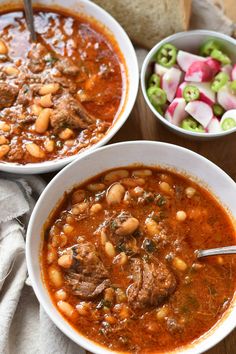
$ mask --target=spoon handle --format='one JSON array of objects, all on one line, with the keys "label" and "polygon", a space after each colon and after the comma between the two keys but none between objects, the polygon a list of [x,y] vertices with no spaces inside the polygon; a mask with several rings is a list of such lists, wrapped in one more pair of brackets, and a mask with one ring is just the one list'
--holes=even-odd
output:
[{"label": "spoon handle", "polygon": [[228,247],[223,247],[211,249],[205,250],[199,250],[195,251],[196,257],[199,258],[209,256],[219,255],[232,254],[236,254],[236,246],[226,246]]},{"label": "spoon handle", "polygon": [[24,5],[26,20],[28,27],[28,28],[30,32],[32,41],[34,41],[35,42],[37,38],[36,35],[34,27],[34,22],[33,11],[32,4],[31,0],[24,0]]}]

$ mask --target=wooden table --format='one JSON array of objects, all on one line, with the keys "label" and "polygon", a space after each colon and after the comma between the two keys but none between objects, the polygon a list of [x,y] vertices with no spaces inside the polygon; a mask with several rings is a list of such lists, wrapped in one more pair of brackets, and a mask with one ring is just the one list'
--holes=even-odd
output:
[{"label": "wooden table", "polygon": [[[236,133],[227,136],[222,138],[211,141],[194,141],[183,138],[171,132],[157,120],[144,101],[140,88],[137,100],[131,115],[124,125],[112,140],[111,143],[129,140],[149,140],[167,142],[182,146],[192,150],[204,156],[219,166],[236,181]],[[207,354],[236,354],[236,328],[230,335],[211,350],[207,351]]]},{"label": "wooden table", "polygon": [[[146,140],[161,141],[171,143],[185,147],[194,151],[206,157],[218,165],[236,181],[236,133],[230,135],[216,140],[203,142],[204,141],[193,141],[180,137],[166,129],[155,117],[146,104],[144,100],[140,89],[134,108],[128,120],[120,130],[110,142],[113,143],[130,140]],[[206,352],[208,354],[236,354],[236,328],[228,337],[212,349]],[[52,176],[47,174],[46,179],[51,179]]]}]

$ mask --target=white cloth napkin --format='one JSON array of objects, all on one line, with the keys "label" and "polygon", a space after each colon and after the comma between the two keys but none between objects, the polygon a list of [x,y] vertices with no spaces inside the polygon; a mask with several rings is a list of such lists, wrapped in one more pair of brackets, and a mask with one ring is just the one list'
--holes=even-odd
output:
[{"label": "white cloth napkin", "polygon": [[40,308],[29,282],[27,279],[27,271],[25,257],[25,229],[31,212],[36,200],[45,187],[46,183],[38,177],[28,176],[22,177],[15,175],[0,174],[0,354],[57,354],[61,353],[74,354],[85,354],[85,351],[78,346],[61,333],[46,315],[44,311]]}]

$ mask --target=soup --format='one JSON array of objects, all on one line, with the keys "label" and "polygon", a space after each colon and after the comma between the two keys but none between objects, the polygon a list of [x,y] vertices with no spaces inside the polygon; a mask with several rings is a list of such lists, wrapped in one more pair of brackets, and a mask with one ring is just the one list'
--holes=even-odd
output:
[{"label": "soup", "polygon": [[34,14],[35,26],[37,34],[37,43],[31,42],[24,15],[22,11],[9,12],[0,14],[0,160],[7,162],[13,162],[23,164],[41,162],[71,156],[101,140],[119,114],[124,87],[125,70],[122,56],[115,40],[103,27],[93,21],[81,16],[73,16],[66,13],[43,9],[35,9]]},{"label": "soup", "polygon": [[191,343],[216,324],[229,306],[236,288],[236,258],[232,256],[219,256],[197,260],[194,254],[194,250],[235,245],[235,230],[229,216],[207,190],[185,177],[170,171],[140,166],[108,171],[75,188],[66,195],[45,224],[44,243],[41,260],[44,281],[54,304],[69,323],[80,333],[92,340],[112,350],[131,353],[162,353]]}]

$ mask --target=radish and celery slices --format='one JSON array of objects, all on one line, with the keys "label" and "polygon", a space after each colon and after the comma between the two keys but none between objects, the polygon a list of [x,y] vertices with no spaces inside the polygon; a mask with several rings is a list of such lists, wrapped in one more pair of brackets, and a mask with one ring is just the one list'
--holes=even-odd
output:
[{"label": "radish and celery slices", "polygon": [[210,40],[200,45],[199,54],[195,54],[180,50],[170,43],[164,44],[158,51],[155,56],[155,61],[154,70],[150,76],[147,85],[147,95],[151,103],[159,114],[165,117],[169,122],[186,130],[197,133],[217,133],[232,129],[236,127],[236,64],[231,63],[231,59],[224,51],[220,43],[214,40]]}]

